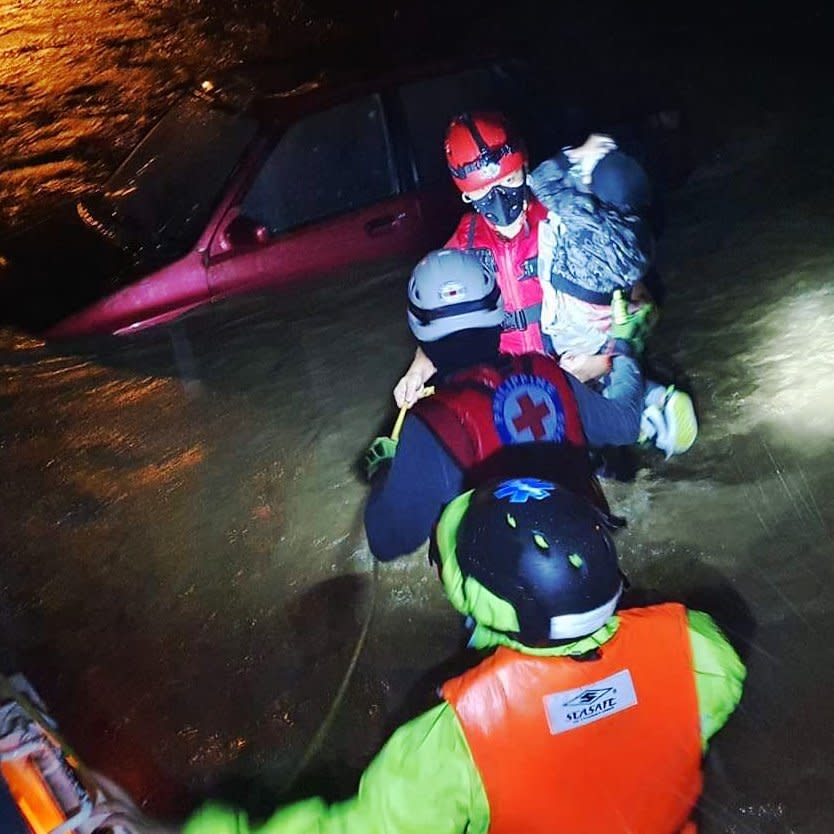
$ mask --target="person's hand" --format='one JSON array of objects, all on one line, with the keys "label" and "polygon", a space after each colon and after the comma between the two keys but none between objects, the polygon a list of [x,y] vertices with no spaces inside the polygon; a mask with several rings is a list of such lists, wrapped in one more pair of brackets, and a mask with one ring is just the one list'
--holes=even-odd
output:
[{"label": "person's hand", "polygon": [[627,314],[624,320],[620,322],[614,321],[609,332],[609,338],[613,340],[620,340],[629,344],[632,355],[639,356],[643,354],[648,337],[657,322],[659,316],[656,306],[651,303],[644,303],[635,310]]},{"label": "person's hand", "polygon": [[435,366],[422,350],[418,347],[410,367],[396,385],[393,394],[398,408],[405,406],[410,407],[414,405],[420,397],[425,384],[436,371]]},{"label": "person's hand", "polygon": [[382,463],[393,458],[395,455],[397,447],[397,441],[388,436],[382,436],[374,439],[365,454],[364,462],[365,463],[366,476],[369,482],[375,474]]},{"label": "person's hand", "polygon": [[559,361],[562,368],[582,382],[587,382],[595,380],[607,374],[610,369],[609,357],[601,354],[591,355],[562,355]]},{"label": "person's hand", "polygon": [[615,140],[609,136],[602,134],[590,134],[583,145],[565,150],[565,155],[573,166],[578,167],[583,184],[589,185],[594,167],[602,158],[617,147]]},{"label": "person's hand", "polygon": [[405,405],[410,408],[419,399],[425,382],[422,375],[419,371],[413,371],[409,370],[399,381],[395,387],[393,393],[395,401],[398,407],[401,408]]}]

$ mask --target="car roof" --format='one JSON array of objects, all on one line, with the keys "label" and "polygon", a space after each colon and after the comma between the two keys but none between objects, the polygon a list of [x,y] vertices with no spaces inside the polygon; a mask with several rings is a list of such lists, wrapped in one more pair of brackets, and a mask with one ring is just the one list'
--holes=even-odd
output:
[{"label": "car roof", "polygon": [[513,67],[520,73],[527,64],[520,58],[500,53],[491,53],[468,58],[437,59],[396,66],[381,65],[360,67],[303,65],[284,62],[263,62],[234,66],[220,73],[198,80],[192,92],[214,105],[239,112],[246,112],[265,122],[295,117],[301,114],[333,105],[352,97],[427,78],[491,66]]}]

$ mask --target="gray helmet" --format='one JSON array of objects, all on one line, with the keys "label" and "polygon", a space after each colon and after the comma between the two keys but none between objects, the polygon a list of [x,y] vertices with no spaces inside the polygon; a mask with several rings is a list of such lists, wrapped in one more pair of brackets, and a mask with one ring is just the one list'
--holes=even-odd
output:
[{"label": "gray helmet", "polygon": [[501,326],[504,314],[503,301],[492,269],[484,265],[476,253],[452,249],[440,249],[427,254],[414,268],[408,286],[408,322],[414,336],[421,342],[432,342],[451,334],[463,330]]}]

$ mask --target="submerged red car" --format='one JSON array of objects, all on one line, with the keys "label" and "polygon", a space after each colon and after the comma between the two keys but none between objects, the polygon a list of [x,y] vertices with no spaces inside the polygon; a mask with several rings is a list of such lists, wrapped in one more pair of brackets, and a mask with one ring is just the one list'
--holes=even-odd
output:
[{"label": "submerged red car", "polygon": [[279,289],[338,275],[349,266],[414,258],[443,243],[463,210],[445,167],[441,140],[450,117],[464,109],[503,108],[532,136],[532,121],[544,126],[542,142],[565,140],[565,112],[539,108],[531,98],[530,68],[519,61],[482,60],[473,65],[435,65],[366,76],[324,73],[287,79],[287,67],[249,68],[199,83],[160,120],[96,194],[68,207],[0,245],[6,266],[0,279],[5,320],[53,339],[129,333],[173,320],[192,309],[236,295]]}]

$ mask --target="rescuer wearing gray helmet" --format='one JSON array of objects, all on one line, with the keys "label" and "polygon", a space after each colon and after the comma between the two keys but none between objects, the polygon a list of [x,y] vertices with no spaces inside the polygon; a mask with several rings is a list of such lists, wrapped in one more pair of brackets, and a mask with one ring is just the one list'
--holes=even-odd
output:
[{"label": "rescuer wearing gray helmet", "polygon": [[504,307],[490,260],[470,251],[442,249],[427,254],[415,267],[408,285],[408,321],[411,331],[437,371],[433,380],[435,393],[413,405],[405,419],[401,439],[376,438],[365,458],[372,489],[365,508],[365,525],[371,552],[384,562],[413,551],[427,539],[442,507],[464,488],[491,476],[534,475],[558,481],[608,511],[607,503],[593,474],[587,446],[632,445],[639,434],[643,378],[632,354],[632,333],[626,328],[617,334],[617,355],[613,357],[612,383],[604,398],[561,369],[555,359],[539,354],[507,355],[499,353]]},{"label": "rescuer wearing gray helmet", "polygon": [[413,334],[422,342],[435,342],[444,337],[468,329],[492,328],[502,324],[504,311],[504,304],[492,270],[484,268],[480,259],[460,250],[441,249],[427,255],[415,266],[408,284],[408,322]]}]

